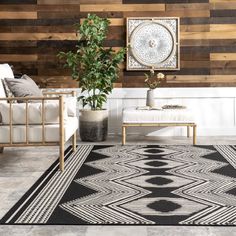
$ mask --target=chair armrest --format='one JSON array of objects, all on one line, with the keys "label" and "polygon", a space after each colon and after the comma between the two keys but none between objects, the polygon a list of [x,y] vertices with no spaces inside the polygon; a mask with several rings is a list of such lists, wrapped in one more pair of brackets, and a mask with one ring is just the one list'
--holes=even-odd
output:
[{"label": "chair armrest", "polygon": [[[14,144],[23,145],[31,145],[35,143],[42,145],[46,145],[46,143],[51,143],[55,144],[55,141],[46,140],[46,129],[47,125],[55,124],[58,125],[60,135],[59,139],[56,143],[60,142],[60,146],[64,141],[64,124],[67,119],[67,109],[64,103],[64,96],[59,96],[57,97],[26,97],[0,98],[0,114],[2,118],[0,125],[5,127],[9,133],[9,141],[3,141],[8,145],[16,145]],[[15,135],[14,127],[19,125],[24,126],[26,128],[19,132],[24,132],[24,136],[20,142],[14,140]],[[41,137],[39,137],[40,141],[32,141],[29,135],[30,129],[35,127],[37,131],[41,127]],[[21,103],[12,103],[17,100],[24,101]],[[53,100],[58,102],[51,102],[46,103],[47,100]],[[40,101],[35,103],[29,102],[33,100]],[[9,101],[9,103],[3,102],[1,101]]]},{"label": "chair armrest", "polygon": [[51,91],[47,92],[48,91],[42,91],[43,95],[72,95],[74,98],[76,95],[76,91],[72,90],[74,91],[54,91],[56,92]]},{"label": "chair armrest", "polygon": [[25,102],[34,100],[35,101],[40,100],[38,101],[49,100],[59,100],[59,97],[61,96],[53,97],[46,97],[42,96],[44,97],[12,97],[0,98],[0,101],[8,101],[12,103],[13,101],[17,101],[19,100]]},{"label": "chair armrest", "polygon": [[[68,115],[67,110],[67,106],[64,100],[63,96],[59,96],[55,97],[18,97],[4,98],[0,98],[0,109],[3,124],[39,124],[54,123],[58,123],[61,118],[64,120]],[[13,103],[18,100],[22,103]],[[9,103],[5,103],[1,102],[2,101],[9,101]],[[53,102],[47,102],[51,100]],[[35,100],[36,102],[31,103]]]}]

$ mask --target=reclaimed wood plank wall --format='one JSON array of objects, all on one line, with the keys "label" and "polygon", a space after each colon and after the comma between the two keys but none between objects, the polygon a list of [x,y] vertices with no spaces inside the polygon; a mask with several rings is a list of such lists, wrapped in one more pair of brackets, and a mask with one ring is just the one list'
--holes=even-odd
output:
[{"label": "reclaimed wood plank wall", "polygon": [[[118,48],[125,45],[125,18],[136,16],[175,16],[180,17],[181,31],[180,53],[181,59],[181,71],[167,72],[167,87],[210,86],[236,86],[236,0],[0,0],[0,63],[9,63],[14,66],[15,73],[25,73],[31,76],[42,87],[74,87],[78,84],[70,78],[70,71],[63,68],[56,55],[61,50],[74,49],[76,37],[73,24],[85,18],[90,11],[102,17],[106,17],[111,20],[111,24],[106,45]],[[115,85],[117,87],[145,87],[143,72],[133,72],[122,69],[119,79]]]}]

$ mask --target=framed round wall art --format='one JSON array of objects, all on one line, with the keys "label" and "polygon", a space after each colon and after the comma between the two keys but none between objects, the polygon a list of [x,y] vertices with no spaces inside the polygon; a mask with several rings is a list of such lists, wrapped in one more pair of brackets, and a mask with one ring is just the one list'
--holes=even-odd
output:
[{"label": "framed round wall art", "polygon": [[128,47],[127,56],[127,70],[148,70],[152,69],[157,70],[180,70],[179,45],[179,18],[175,17],[161,17],[149,18],[137,17],[135,18],[127,18],[127,49]]}]

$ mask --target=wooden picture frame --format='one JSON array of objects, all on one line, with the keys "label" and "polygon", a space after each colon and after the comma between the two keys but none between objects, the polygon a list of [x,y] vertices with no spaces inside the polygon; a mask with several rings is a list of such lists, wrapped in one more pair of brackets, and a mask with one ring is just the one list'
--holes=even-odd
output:
[{"label": "wooden picture frame", "polygon": [[126,39],[127,47],[127,58],[126,69],[129,70],[142,70],[142,71],[151,69],[156,70],[180,70],[180,47],[179,43],[180,39],[180,30],[179,17],[128,17],[127,20],[127,35]]}]

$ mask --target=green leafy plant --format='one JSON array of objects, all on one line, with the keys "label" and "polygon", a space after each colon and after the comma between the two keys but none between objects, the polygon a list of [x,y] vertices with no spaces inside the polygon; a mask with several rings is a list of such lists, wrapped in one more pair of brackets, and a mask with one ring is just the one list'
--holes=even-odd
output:
[{"label": "green leafy plant", "polygon": [[165,81],[166,78],[164,74],[159,72],[160,73],[154,73],[156,72],[152,69],[148,72],[150,73],[144,73],[145,77],[145,82],[150,89],[154,89],[156,88]]},{"label": "green leafy plant", "polygon": [[123,48],[116,52],[111,48],[105,48],[104,43],[110,22],[108,19],[99,17],[94,14],[88,14],[88,17],[80,24],[75,25],[77,31],[78,39],[75,52],[70,51],[66,52],[61,52],[58,54],[59,58],[65,60],[65,65],[63,66],[70,68],[72,72],[72,78],[79,82],[79,86],[81,89],[82,95],[77,99],[83,102],[82,103],[83,107],[88,106],[93,110],[103,109],[102,108],[107,99],[107,95],[113,90],[113,84],[118,77],[119,68],[119,64],[123,61],[126,50]]}]

